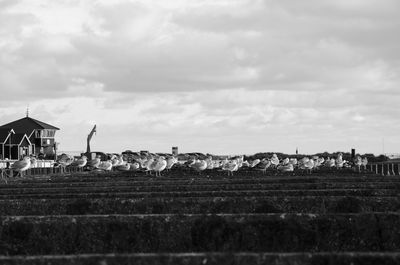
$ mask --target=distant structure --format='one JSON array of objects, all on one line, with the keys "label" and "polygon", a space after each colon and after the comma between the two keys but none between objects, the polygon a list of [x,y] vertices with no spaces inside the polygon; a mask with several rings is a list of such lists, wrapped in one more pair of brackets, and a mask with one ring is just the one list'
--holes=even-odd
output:
[{"label": "distant structure", "polygon": [[19,159],[24,156],[29,155],[35,155],[37,156],[42,155],[45,157],[54,158],[57,146],[55,140],[55,132],[60,129],[56,127],[38,120],[29,117],[29,110],[27,108],[26,117],[0,126],[0,158]]},{"label": "distant structure", "polygon": [[298,155],[298,148],[296,146],[296,155]]},{"label": "distant structure", "polygon": [[174,146],[176,147],[172,147],[172,155],[174,156],[178,156],[178,147]]},{"label": "distant structure", "polygon": [[353,147],[351,150],[351,159],[354,160],[356,155],[356,151]]}]

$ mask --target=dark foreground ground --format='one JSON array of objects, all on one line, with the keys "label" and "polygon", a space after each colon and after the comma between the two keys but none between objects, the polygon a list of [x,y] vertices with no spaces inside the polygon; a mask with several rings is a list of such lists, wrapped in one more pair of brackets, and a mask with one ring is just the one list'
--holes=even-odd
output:
[{"label": "dark foreground ground", "polygon": [[310,174],[303,172],[283,174],[243,171],[230,178],[218,171],[205,172],[201,175],[187,170],[174,170],[157,178],[140,173],[79,173],[64,175],[51,175],[15,180],[0,185],[0,264],[237,264],[400,264],[400,177],[375,175],[367,172],[355,174],[352,170],[332,171],[321,171]]}]

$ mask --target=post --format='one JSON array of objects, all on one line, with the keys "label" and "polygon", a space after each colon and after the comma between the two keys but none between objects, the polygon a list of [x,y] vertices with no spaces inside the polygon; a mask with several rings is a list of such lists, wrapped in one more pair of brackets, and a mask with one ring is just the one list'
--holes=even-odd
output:
[{"label": "post", "polygon": [[11,137],[12,137],[10,132],[9,143],[9,158],[11,161]]},{"label": "post", "polygon": [[384,175],[384,163],[382,163],[382,168],[381,171],[383,177]]}]

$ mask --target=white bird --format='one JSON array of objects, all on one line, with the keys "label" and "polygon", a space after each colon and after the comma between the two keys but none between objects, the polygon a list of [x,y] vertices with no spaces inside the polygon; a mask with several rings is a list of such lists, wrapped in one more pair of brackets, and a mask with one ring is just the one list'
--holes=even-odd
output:
[{"label": "white bird", "polygon": [[277,167],[279,164],[279,159],[276,154],[273,154],[273,155],[270,160],[272,166]]},{"label": "white bird", "polygon": [[283,165],[284,166],[289,164],[290,160],[289,158],[286,158],[282,160],[281,165]]},{"label": "white bird", "polygon": [[310,159],[308,157],[304,157],[302,158],[298,161],[298,165],[300,169],[305,169],[305,166],[304,166]]},{"label": "white bird", "polygon": [[167,162],[163,156],[161,156],[156,160],[156,164],[154,166],[153,170],[155,171],[156,175],[157,178],[157,174],[159,176],[161,176],[161,172],[166,168],[167,164]]},{"label": "white bird", "polygon": [[59,165],[61,169],[61,173],[65,172],[65,168],[71,164],[74,160],[75,159],[71,156],[67,154],[63,153],[58,157],[56,161]]},{"label": "white bird", "polygon": [[252,168],[253,168],[258,165],[261,161],[260,159],[256,159],[252,161],[251,160],[249,167]]},{"label": "white bird", "polygon": [[132,162],[134,163],[129,163],[130,165],[130,169],[131,171],[135,171],[139,169],[140,167],[140,163],[136,162]]},{"label": "white bird", "polygon": [[121,164],[114,167],[116,169],[114,170],[121,171],[129,171],[131,167],[131,164],[129,163],[123,163],[125,164]]},{"label": "white bird", "polygon": [[106,160],[108,161],[101,161],[97,167],[98,169],[106,171],[111,171],[113,166],[112,161],[110,160]]},{"label": "white bird", "polygon": [[[6,161],[2,162],[4,161],[0,162],[0,175],[1,177],[5,182],[7,185],[7,181],[4,175],[4,170],[7,166],[7,165]],[[7,158],[6,159],[7,161]]]},{"label": "white bird", "polygon": [[198,172],[199,172],[199,174],[207,168],[207,162],[205,160],[195,159],[194,160],[191,164],[189,164],[190,169],[191,168],[192,168]]},{"label": "white bird", "polygon": [[86,167],[87,161],[87,157],[83,155],[84,156],[82,156],[78,159],[73,161],[70,165],[71,167],[75,167],[79,169],[82,169],[85,165]]},{"label": "white bird", "polygon": [[304,167],[311,175],[312,168],[313,170],[315,163],[314,165],[314,161],[313,159],[309,159],[304,165]]},{"label": "white bird", "polygon": [[358,155],[357,155],[354,160],[354,164],[357,168],[359,173],[361,170],[361,166],[363,165],[362,160],[362,158]]},{"label": "white bird", "polygon": [[100,166],[101,161],[100,156],[97,156],[97,157],[89,161],[87,161],[87,166],[91,167],[95,169],[98,168],[99,164]]},{"label": "white bird", "polygon": [[260,163],[258,163],[255,167],[255,169],[261,170],[263,174],[266,174],[267,170],[271,165],[271,161],[269,159],[265,158],[261,160]]},{"label": "white bird", "polygon": [[22,177],[23,177],[23,172],[29,169],[31,165],[31,159],[28,155],[21,160],[14,162],[10,167],[12,170],[17,171],[19,176]]},{"label": "white bird", "polygon": [[229,175],[233,176],[233,172],[238,170],[239,166],[239,164],[237,160],[235,159],[233,160],[231,160],[223,165],[222,168],[222,170],[224,170],[228,172],[228,177]]},{"label": "white bird", "polygon": [[37,165],[37,161],[36,157],[30,157],[31,163],[30,168],[35,168]]},{"label": "white bird", "polygon": [[151,172],[154,166],[153,167],[153,163],[155,163],[154,158],[152,155],[149,155],[149,156],[142,160],[142,168],[144,168],[146,172],[146,175],[148,172],[151,176]]},{"label": "white bird", "polygon": [[213,170],[215,163],[214,165],[214,161],[213,161],[211,156],[210,156],[205,159],[205,160],[207,164],[207,169],[211,170],[212,168]]},{"label": "white bird", "polygon": [[363,157],[365,158],[362,158],[362,165],[364,169],[365,171],[366,169],[366,167],[368,163],[368,161],[367,157]]},{"label": "white bird", "polygon": [[246,167],[250,168],[250,164],[251,165],[246,159],[244,162],[243,160],[242,167]]},{"label": "white bird", "polygon": [[123,163],[123,161],[122,156],[112,155],[111,159],[112,167],[115,167]]},{"label": "white bird", "polygon": [[305,170],[311,173],[311,171],[314,167],[314,160],[312,159],[307,158],[309,157],[305,157],[301,159],[300,168],[300,169]]},{"label": "white bird", "polygon": [[345,162],[345,160],[343,160],[342,155],[343,157],[342,153],[339,153],[337,159],[336,157],[335,163],[337,168],[342,168]]},{"label": "white bird", "polygon": [[294,166],[295,166],[299,163],[298,162],[297,158],[290,158],[290,159],[289,163],[293,165]]},{"label": "white bird", "polygon": [[294,169],[293,164],[289,163],[285,165],[280,165],[276,168],[280,171],[283,172],[290,172],[294,171]]},{"label": "white bird", "polygon": [[167,160],[167,164],[166,169],[169,170],[178,162],[178,159],[177,158],[173,156],[169,156],[168,158],[167,156],[166,162]]}]

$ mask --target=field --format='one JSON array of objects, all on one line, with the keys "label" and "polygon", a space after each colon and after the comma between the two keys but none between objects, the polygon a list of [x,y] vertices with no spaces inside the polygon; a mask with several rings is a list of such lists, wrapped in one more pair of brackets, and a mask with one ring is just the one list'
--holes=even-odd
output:
[{"label": "field", "polygon": [[228,178],[224,172],[212,171],[199,173],[181,169],[163,173],[162,177],[148,176],[141,172],[76,173],[27,177],[21,180],[12,180],[0,186],[1,235],[0,248],[0,264],[238,264],[400,264],[400,176],[380,176],[368,172],[356,173],[350,169],[322,171],[311,173],[271,173],[266,176],[256,171],[240,171]]}]

